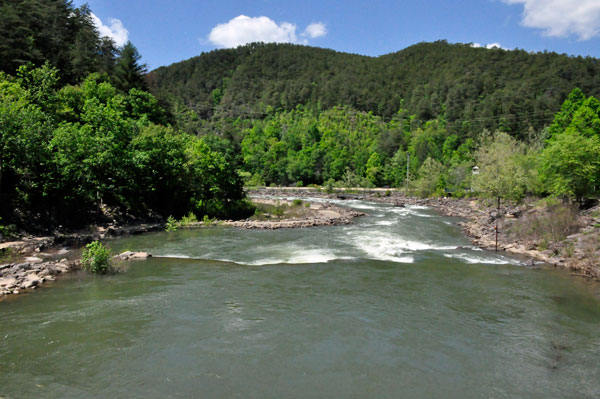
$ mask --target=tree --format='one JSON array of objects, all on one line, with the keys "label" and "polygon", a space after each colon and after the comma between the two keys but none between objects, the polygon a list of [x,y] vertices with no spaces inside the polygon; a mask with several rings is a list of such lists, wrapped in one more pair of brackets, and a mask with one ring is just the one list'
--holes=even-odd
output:
[{"label": "tree", "polygon": [[147,68],[145,64],[140,64],[141,56],[135,46],[134,46],[129,40],[120,51],[115,68],[113,79],[114,85],[123,92],[127,93],[130,89],[135,88],[142,90],[147,90],[145,79],[146,69]]},{"label": "tree", "polygon": [[599,136],[587,137],[576,132],[572,131],[555,136],[541,154],[540,173],[542,181],[546,188],[551,194],[575,199],[580,202],[585,198],[596,194],[597,187],[600,183],[600,140]]},{"label": "tree", "polygon": [[525,145],[503,132],[497,132],[492,135],[484,134],[482,141],[475,154],[476,163],[480,172],[473,177],[472,190],[496,198],[520,200],[528,190],[527,184],[530,180],[533,170],[526,168],[523,159],[526,155]]},{"label": "tree", "polygon": [[426,197],[434,194],[439,195],[443,195],[445,186],[444,171],[443,165],[438,161],[431,158],[427,158],[420,168],[419,171],[419,178],[415,183],[415,188],[419,196]]}]

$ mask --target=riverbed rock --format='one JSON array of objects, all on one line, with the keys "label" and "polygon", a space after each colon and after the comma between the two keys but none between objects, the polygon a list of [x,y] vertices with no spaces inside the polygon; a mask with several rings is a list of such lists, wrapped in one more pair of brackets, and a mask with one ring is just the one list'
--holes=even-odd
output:
[{"label": "riverbed rock", "polygon": [[146,252],[140,252],[126,251],[114,257],[121,260],[139,260],[146,259],[152,256],[152,255]]},{"label": "riverbed rock", "polygon": [[14,295],[18,294],[24,290],[32,290],[37,288],[45,282],[54,280],[56,275],[66,273],[81,266],[79,261],[68,261],[64,259],[59,261],[39,262],[33,264],[29,262],[14,264],[15,263],[0,265],[0,298],[6,295]]}]

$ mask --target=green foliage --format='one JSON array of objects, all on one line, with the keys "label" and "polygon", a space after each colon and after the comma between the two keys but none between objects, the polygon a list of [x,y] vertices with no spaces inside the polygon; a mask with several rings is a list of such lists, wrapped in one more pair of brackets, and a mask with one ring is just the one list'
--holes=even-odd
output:
[{"label": "green foliage", "polygon": [[542,181],[546,188],[551,194],[575,199],[579,201],[587,197],[593,196],[597,192],[596,188],[600,182],[600,137],[587,137],[575,132],[562,133],[555,136],[541,154],[540,173]]},{"label": "green foliage", "polygon": [[431,158],[427,158],[419,170],[419,179],[414,182],[414,186],[417,194],[422,197],[426,197],[434,195],[443,196],[445,184],[444,177],[444,169],[441,163]]},{"label": "green foliage", "polygon": [[548,129],[550,137],[541,155],[539,168],[542,181],[546,190],[553,195],[575,199],[581,201],[587,197],[597,195],[597,187],[600,181],[600,101],[594,97],[586,97],[580,89],[575,88],[564,102],[560,111],[555,115],[553,123]]},{"label": "green foliage", "polygon": [[173,232],[178,230],[180,226],[180,223],[178,222],[176,218],[171,215],[167,218],[167,220],[165,226],[165,231],[169,232]]},{"label": "green foliage", "polygon": [[535,180],[535,171],[525,160],[527,155],[525,145],[503,132],[497,132],[492,135],[483,135],[480,146],[476,152],[475,157],[480,172],[473,177],[473,189],[478,192],[491,197],[519,200],[525,195],[531,182]]},{"label": "green foliage", "polygon": [[[18,237],[17,229],[15,225],[13,224],[6,225],[0,224],[0,240],[3,238],[9,239]],[[1,217],[0,220],[1,222]]]},{"label": "green foliage", "polygon": [[135,46],[129,41],[128,41],[121,50],[114,69],[113,81],[116,87],[122,91],[127,93],[132,89],[146,90],[147,89],[144,75],[147,73],[145,64],[140,64],[141,56]]},{"label": "green foliage", "polygon": [[302,206],[303,202],[301,199],[295,199],[292,201],[292,205],[295,206]]},{"label": "green foliage", "polygon": [[112,271],[112,266],[110,260],[110,252],[100,241],[94,241],[94,242],[87,244],[82,253],[82,264],[84,269],[95,274],[105,274]]},{"label": "green foliage", "polygon": [[233,161],[228,160],[229,155],[211,150],[203,140],[160,124],[167,117],[154,96],[135,88],[126,93],[119,92],[106,78],[92,73],[80,85],[58,88],[57,70],[45,65],[37,69],[21,67],[16,78],[0,73],[0,198],[3,205],[0,209],[0,217],[19,223],[81,225],[102,217],[105,207],[124,210],[133,215],[143,215],[149,212],[180,217],[190,212],[220,217],[241,217],[249,210],[240,202],[243,198],[242,183]]},{"label": "green foliage", "polygon": [[[191,212],[181,218],[178,224],[182,227],[190,226],[191,225],[198,222],[196,215]],[[205,218],[207,217],[205,214]]]},{"label": "green foliage", "polygon": [[[573,57],[549,52],[531,53],[521,50],[508,51],[497,49],[474,48],[468,44],[448,44],[444,41],[420,43],[397,52],[374,58],[291,44],[251,44],[233,49],[217,50],[150,72],[150,88],[161,98],[174,98],[178,103],[186,104],[202,119],[240,117],[260,120],[275,110],[292,111],[299,105],[314,111],[327,110],[339,105],[380,116],[388,120],[397,116],[415,116],[415,121],[444,120],[448,130],[459,137],[461,143],[487,129],[491,131],[500,130],[524,140],[530,126],[537,132],[550,122],[573,87],[579,87],[589,95],[600,96],[600,66],[594,58]],[[381,137],[378,152],[386,157],[393,155],[386,150],[404,145],[403,125]],[[423,154],[420,163],[430,156],[439,159],[431,154]]]}]

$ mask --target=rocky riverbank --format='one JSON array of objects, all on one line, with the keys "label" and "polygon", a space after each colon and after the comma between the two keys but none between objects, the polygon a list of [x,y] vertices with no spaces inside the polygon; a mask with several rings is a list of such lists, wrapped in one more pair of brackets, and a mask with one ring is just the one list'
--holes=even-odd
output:
[{"label": "rocky riverbank", "polygon": [[408,197],[399,191],[383,189],[369,189],[337,191],[330,193],[312,189],[300,188],[267,188],[253,191],[253,195],[291,196],[300,198],[313,197],[336,199],[357,199],[388,203],[396,206],[417,205],[432,207],[442,215],[463,218],[458,224],[476,246],[490,250],[496,250],[496,225],[498,229],[497,250],[528,258],[533,262],[542,262],[558,268],[567,269],[574,275],[600,281],[600,205],[582,212],[568,208],[565,204],[545,205],[539,201],[531,201],[517,206],[504,204],[498,209],[495,201],[472,199],[434,198],[423,198]]},{"label": "rocky riverbank", "polygon": [[44,261],[40,258],[33,257],[25,258],[26,262],[18,263],[11,263],[0,265],[0,298],[7,295],[20,293],[34,290],[46,282],[55,280],[57,276],[80,268],[80,262],[77,260],[70,261],[65,258],[53,261]]},{"label": "rocky riverbank", "polygon": [[[399,192],[384,189],[343,191],[328,193],[312,189],[280,188],[272,189],[251,190],[250,195],[254,202],[279,206],[296,207],[289,215],[263,215],[262,219],[250,219],[239,221],[220,221],[215,224],[247,229],[266,229],[299,228],[348,224],[364,213],[330,203],[303,202],[299,204],[273,197],[316,197],[328,199],[360,199],[387,203],[396,206],[419,205],[432,207],[442,215],[463,218],[459,224],[476,246],[494,251],[496,245],[496,223],[498,227],[498,250],[504,251],[569,270],[576,275],[600,281],[600,206],[581,213],[564,214],[564,208],[539,206],[531,203],[518,206],[502,205],[499,211],[493,203],[472,199],[435,198],[423,199],[405,196]],[[80,268],[77,248],[95,240],[129,234],[140,234],[164,229],[163,223],[95,227],[89,230],[70,233],[60,233],[43,237],[26,237],[16,241],[0,243],[0,297],[33,290],[65,273]],[[133,254],[119,255],[120,259],[134,259],[146,257]],[[187,227],[205,227],[206,223],[197,223]],[[555,235],[547,236],[548,231]]]},{"label": "rocky riverbank", "polygon": [[[323,226],[345,225],[352,223],[354,218],[365,215],[365,213],[328,203],[303,202],[294,204],[294,202],[282,199],[274,199],[271,194],[267,194],[252,192],[250,196],[252,200],[255,204],[264,204],[272,206],[275,210],[279,209],[282,213],[278,215],[266,213],[260,218],[253,217],[248,219],[237,221],[228,220],[216,222],[221,225],[239,228],[250,229],[266,229],[303,228]],[[197,226],[203,226],[199,222]]]},{"label": "rocky riverbank", "polygon": [[53,280],[61,275],[71,271],[80,269],[79,248],[93,241],[118,236],[139,234],[164,229],[164,224],[158,223],[146,224],[141,224],[122,226],[99,226],[83,231],[64,233],[58,232],[52,236],[34,237],[24,237],[16,241],[8,241],[0,243],[0,298],[37,289],[45,283]]},{"label": "rocky riverbank", "polygon": [[503,251],[528,258],[534,261],[543,262],[559,268],[568,269],[572,274],[600,281],[600,206],[580,212],[564,204],[540,205],[538,201],[515,205],[501,205],[499,210],[494,201],[486,201],[470,199],[435,198],[427,199],[409,198],[395,193],[386,198],[370,194],[364,197],[374,201],[390,203],[400,206],[411,204],[430,206],[445,216],[460,217],[467,220],[458,223],[476,246],[486,249]]}]

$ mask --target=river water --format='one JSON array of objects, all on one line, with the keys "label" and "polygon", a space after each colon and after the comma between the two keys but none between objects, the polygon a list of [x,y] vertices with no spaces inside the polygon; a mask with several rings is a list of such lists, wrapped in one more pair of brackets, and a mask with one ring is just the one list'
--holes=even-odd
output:
[{"label": "river water", "polygon": [[369,213],[351,225],[293,230],[247,231],[230,228],[208,228],[121,238],[109,243],[114,251],[145,250],[156,257],[129,264],[121,274],[102,277],[70,276],[36,292],[0,303],[0,398],[545,398],[600,398],[600,292],[598,286],[548,268],[534,268],[516,259],[472,248],[452,218],[437,217],[432,210],[419,207],[398,208],[369,202],[352,201],[345,204]]}]

